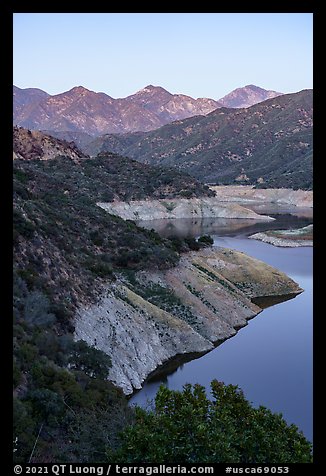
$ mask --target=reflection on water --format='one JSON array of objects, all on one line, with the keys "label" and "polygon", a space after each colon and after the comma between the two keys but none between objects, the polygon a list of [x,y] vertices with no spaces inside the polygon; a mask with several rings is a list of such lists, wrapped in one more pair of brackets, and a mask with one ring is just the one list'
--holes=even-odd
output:
[{"label": "reflection on water", "polygon": [[259,213],[266,214],[276,219],[274,221],[262,222],[261,220],[247,219],[204,218],[174,219],[143,220],[137,222],[138,225],[148,229],[153,229],[158,232],[161,236],[168,237],[176,236],[181,237],[199,236],[204,234],[217,235],[221,236],[225,235],[229,236],[246,235],[274,229],[287,229],[292,228],[296,229],[313,223],[312,213],[312,209],[298,209],[297,206],[295,211],[289,208],[283,209],[278,206],[271,206],[263,208],[261,204],[258,211],[253,204],[250,208]]},{"label": "reflection on water", "polygon": [[312,213],[301,216],[298,208],[295,216],[286,208],[286,214],[274,214],[276,220],[268,223],[254,222],[250,220],[226,220],[222,219],[196,220],[174,220],[172,224],[165,220],[150,222],[150,226],[166,236],[177,233],[181,236],[198,236],[202,234],[213,234],[215,245],[236,249],[262,260],[284,272],[298,283],[305,291],[293,299],[267,308],[252,320],[233,337],[229,339],[212,351],[199,358],[183,364],[174,371],[149,382],[144,385],[143,389],[131,398],[131,404],[136,403],[145,407],[151,405],[160,384],[166,384],[170,389],[181,390],[184,383],[200,383],[209,391],[211,380],[217,379],[226,383],[237,385],[244,391],[246,398],[256,406],[263,405],[275,412],[282,413],[287,422],[296,424],[304,433],[312,442],[312,263],[313,251],[312,247],[298,248],[280,248],[255,240],[249,240],[246,236],[257,231],[279,228],[299,228],[312,222]]},{"label": "reflection on water", "polygon": [[251,301],[262,309],[266,309],[267,308],[294,298],[299,294],[296,293],[291,293],[285,296],[283,295],[259,296],[255,298],[252,298]]}]

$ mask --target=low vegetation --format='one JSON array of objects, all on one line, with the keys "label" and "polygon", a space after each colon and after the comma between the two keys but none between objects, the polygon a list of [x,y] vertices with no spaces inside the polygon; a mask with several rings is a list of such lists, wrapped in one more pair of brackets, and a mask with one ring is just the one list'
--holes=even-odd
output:
[{"label": "low vegetation", "polygon": [[155,398],[155,410],[147,411],[137,408],[135,423],[124,430],[122,434],[122,443],[118,450],[107,452],[108,461],[119,463],[203,463],[277,464],[304,463],[312,462],[311,445],[296,426],[287,424],[280,414],[274,414],[265,407],[253,408],[237,386],[224,384],[215,380],[211,384],[211,399],[206,396],[204,386],[186,384],[182,391],[172,391],[162,385]]},{"label": "low vegetation", "polygon": [[128,408],[126,400],[122,393],[109,382],[105,380],[110,366],[110,357],[82,341],[74,342],[70,334],[59,334],[47,321],[46,311],[42,317],[39,310],[41,322],[28,323],[16,315],[14,327],[14,343],[13,376],[14,389],[13,410],[14,459],[15,463],[69,461],[82,462],[103,460],[108,443],[113,449],[116,445],[117,432],[134,419],[132,410]]}]

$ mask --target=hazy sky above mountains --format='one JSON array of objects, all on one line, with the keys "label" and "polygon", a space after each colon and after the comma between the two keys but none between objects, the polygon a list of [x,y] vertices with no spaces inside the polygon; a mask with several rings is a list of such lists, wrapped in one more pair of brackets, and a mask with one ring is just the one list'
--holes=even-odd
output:
[{"label": "hazy sky above mountains", "polygon": [[51,94],[58,94],[80,85],[97,92],[103,92],[115,98],[128,96],[149,84],[162,86],[172,93],[181,93],[196,97],[207,97],[218,99],[236,88],[251,84],[285,93],[293,92],[312,87],[312,45],[313,15],[308,13],[71,13],[14,13],[13,83],[20,88],[37,87]]}]

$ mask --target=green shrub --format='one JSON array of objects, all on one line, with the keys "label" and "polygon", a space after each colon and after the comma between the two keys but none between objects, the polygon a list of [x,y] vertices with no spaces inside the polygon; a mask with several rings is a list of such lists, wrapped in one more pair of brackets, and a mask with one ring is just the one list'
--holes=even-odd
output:
[{"label": "green shrub", "polygon": [[25,300],[24,312],[24,316],[25,322],[31,326],[48,327],[54,324],[56,320],[56,317],[53,313],[49,312],[50,308],[50,304],[48,298],[40,291],[36,290],[29,293]]},{"label": "green shrub", "polygon": [[111,360],[109,356],[102,351],[89,346],[85,341],[81,340],[74,343],[71,356],[70,356],[69,360],[71,368],[83,371],[87,375],[94,378],[106,379],[108,375],[111,364]]},{"label": "green shrub", "polygon": [[211,382],[212,400],[206,397],[204,386],[186,384],[182,392],[170,390],[162,385],[155,398],[155,411],[147,411],[137,408],[136,424],[123,431],[121,447],[115,452],[108,451],[109,462],[128,463],[217,463],[272,464],[307,463],[312,461],[311,445],[296,426],[287,424],[280,414],[274,414],[264,407],[253,408],[237,386],[225,385],[215,380]]},{"label": "green shrub", "polygon": [[37,348],[33,345],[27,342],[25,342],[20,345],[19,350],[17,353],[17,356],[19,359],[20,364],[23,371],[29,370],[30,367],[32,363],[36,360],[39,355]]},{"label": "green shrub", "polygon": [[198,240],[199,243],[205,246],[210,246],[214,244],[214,242],[213,238],[209,235],[203,235],[199,237]]},{"label": "green shrub", "polygon": [[15,234],[14,236],[17,240],[17,236],[22,235],[24,238],[29,239],[33,236],[35,229],[36,229],[34,224],[30,221],[26,219],[20,211],[14,208],[13,213],[13,222],[14,232]]},{"label": "green shrub", "polygon": [[84,266],[90,270],[94,275],[105,278],[107,277],[111,277],[113,273],[113,271],[111,265],[105,261],[101,260],[101,257],[95,256],[93,257],[88,257],[84,262]]},{"label": "green shrub", "polygon": [[33,404],[33,410],[36,415],[41,421],[46,421],[50,426],[57,424],[62,418],[66,409],[62,397],[55,392],[46,388],[40,388],[30,392],[29,398]]},{"label": "green shrub", "polygon": [[198,251],[200,249],[200,245],[195,238],[191,237],[189,237],[184,239],[185,243],[186,243],[190,250]]},{"label": "green shrub", "polygon": [[14,446],[14,463],[20,463],[27,462],[33,446],[36,437],[37,423],[32,416],[31,406],[29,402],[24,402],[15,397],[13,399],[13,435],[15,443]]},{"label": "green shrub", "polygon": [[21,183],[26,184],[28,181],[28,177],[26,173],[21,170],[17,169],[14,169],[13,172],[13,177],[19,180]]}]

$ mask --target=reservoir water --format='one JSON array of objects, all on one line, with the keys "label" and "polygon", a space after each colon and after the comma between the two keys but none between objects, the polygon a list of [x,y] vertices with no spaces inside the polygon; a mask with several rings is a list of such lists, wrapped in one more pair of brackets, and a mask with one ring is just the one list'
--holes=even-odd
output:
[{"label": "reservoir water", "polygon": [[271,265],[284,272],[298,283],[305,291],[292,299],[265,309],[234,336],[204,356],[181,365],[173,373],[160,375],[158,379],[147,382],[142,389],[131,398],[130,403],[146,407],[151,405],[159,386],[163,383],[171,389],[181,390],[185,383],[198,383],[205,386],[209,393],[211,379],[216,379],[227,384],[237,385],[243,390],[246,397],[255,406],[263,405],[274,412],[281,413],[288,423],[294,423],[311,442],[313,433],[312,422],[312,294],[313,290],[312,265],[313,251],[312,247],[288,248],[281,248],[255,240],[248,239],[248,235],[260,231],[270,229],[298,228],[312,222],[312,210],[282,209],[264,209],[277,220],[266,223],[258,223],[251,220],[175,220],[171,223],[164,220],[147,222],[142,225],[157,230],[163,235],[196,236],[209,233],[214,239],[214,245],[240,250]]}]

